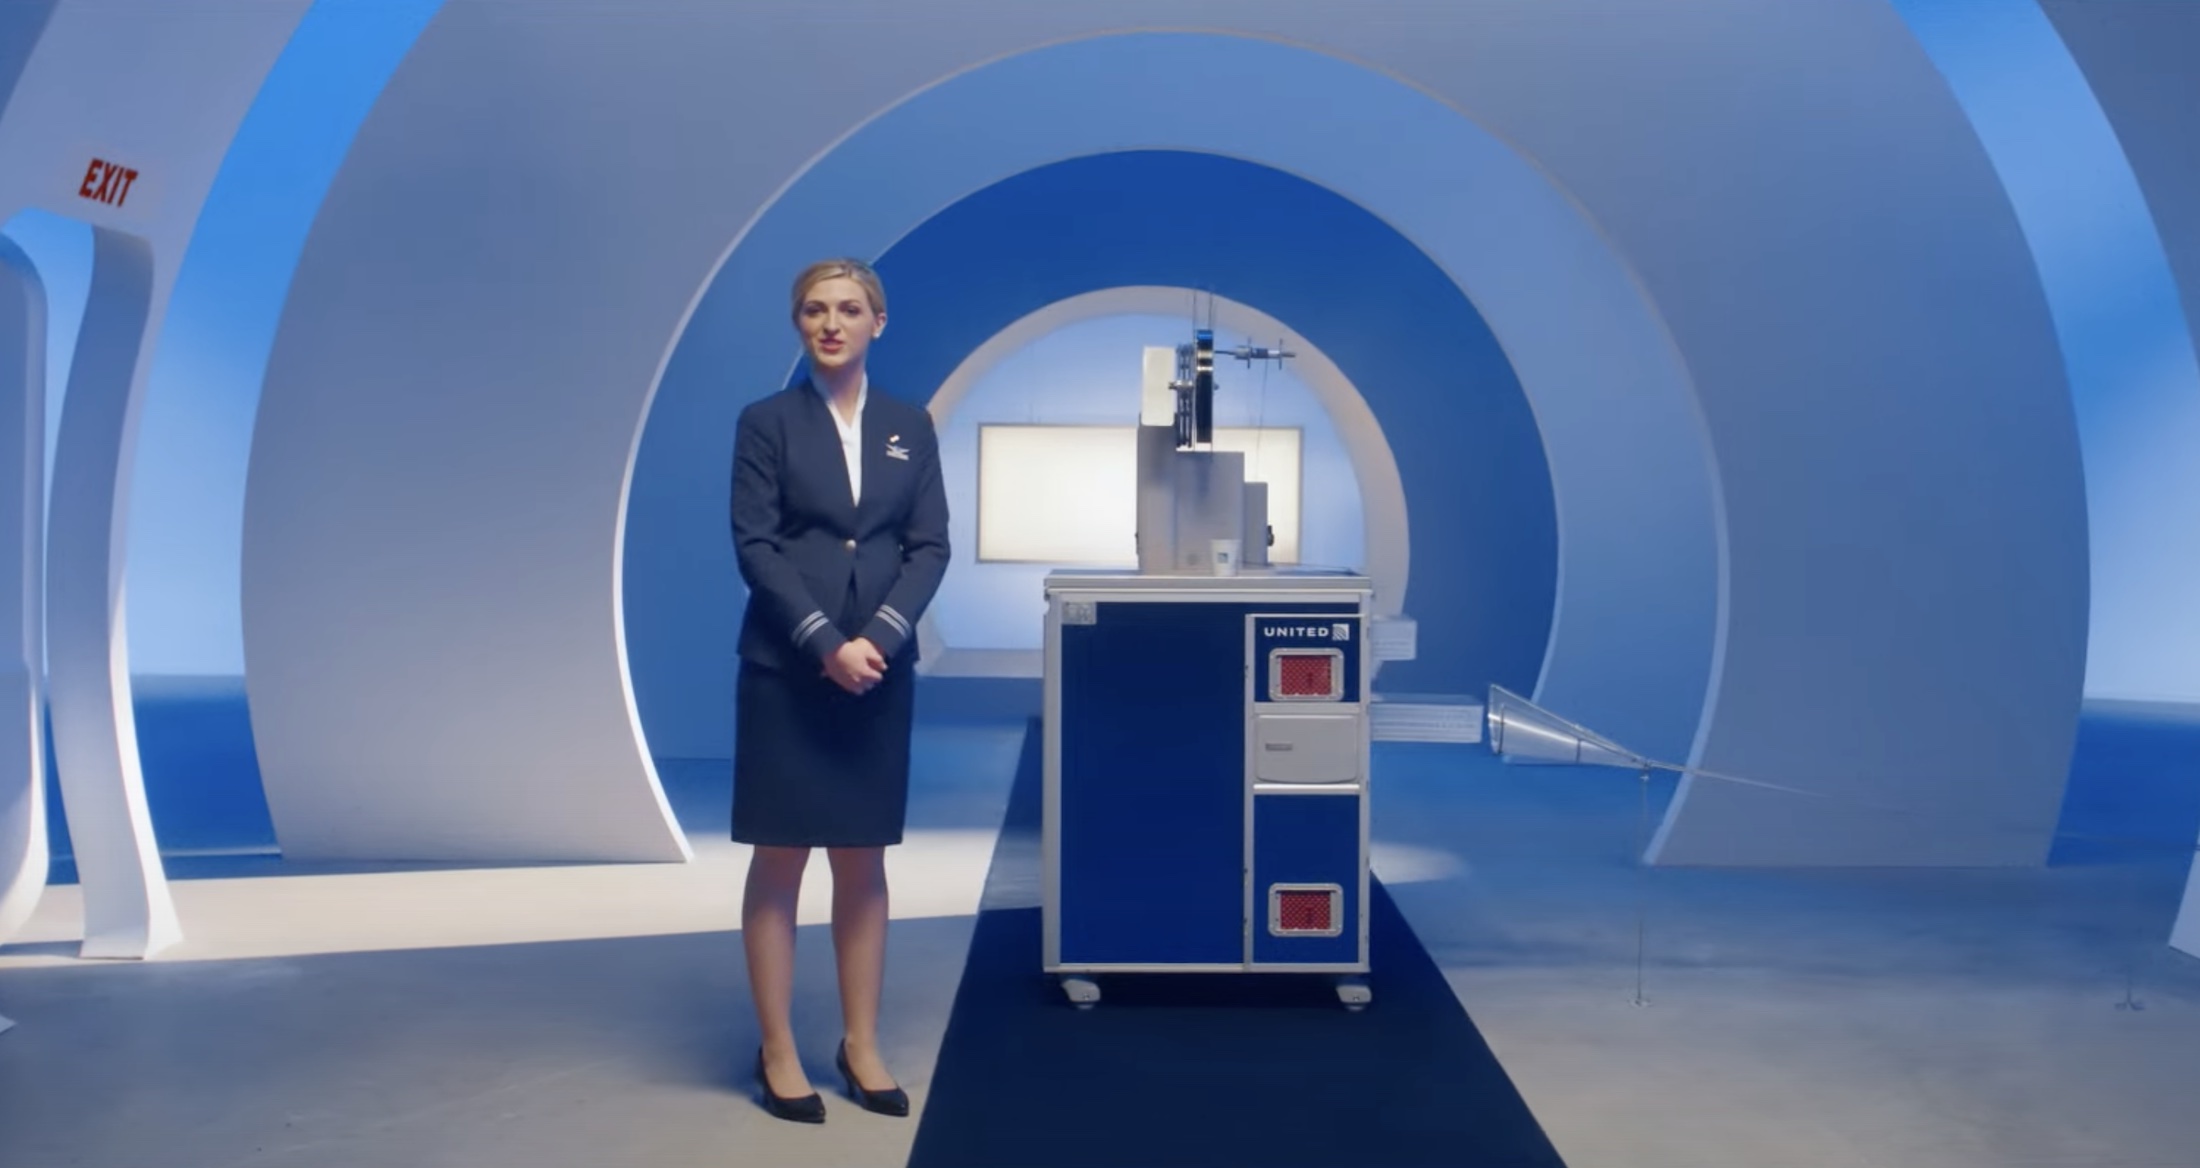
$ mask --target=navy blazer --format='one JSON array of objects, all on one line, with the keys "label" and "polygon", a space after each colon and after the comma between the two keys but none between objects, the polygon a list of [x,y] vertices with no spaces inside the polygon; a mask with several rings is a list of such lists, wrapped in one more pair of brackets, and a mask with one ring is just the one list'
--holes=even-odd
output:
[{"label": "navy blazer", "polygon": [[867,637],[887,660],[916,659],[915,625],[937,592],[949,560],[948,515],[935,430],[927,411],[869,387],[862,415],[860,505],[852,497],[839,430],[822,395],[806,381],[745,406],[738,419],[733,462],[731,520],[739,570],[750,591],[739,643],[741,658],[771,667],[815,669],[849,639]]}]

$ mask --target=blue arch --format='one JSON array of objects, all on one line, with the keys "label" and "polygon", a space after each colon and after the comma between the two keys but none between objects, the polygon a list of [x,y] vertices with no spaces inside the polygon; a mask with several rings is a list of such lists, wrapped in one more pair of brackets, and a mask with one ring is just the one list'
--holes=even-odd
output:
[{"label": "blue arch", "polygon": [[971,194],[933,217],[877,259],[889,291],[894,341],[875,350],[877,380],[891,391],[925,401],[969,353],[1015,320],[1045,305],[1103,287],[1140,284],[1197,287],[1257,307],[1282,320],[1330,356],[1360,389],[1382,424],[1397,460],[1412,518],[1413,548],[1405,607],[1420,624],[1420,659],[1385,669],[1386,689],[1474,692],[1494,682],[1526,690],[1533,687],[1545,651],[1556,588],[1557,532],[1550,474],[1527,398],[1496,340],[1465,295],[1430,259],[1379,219],[1329,190],[1269,167],[1205,153],[1141,151],[1083,157],[1035,169]]}]

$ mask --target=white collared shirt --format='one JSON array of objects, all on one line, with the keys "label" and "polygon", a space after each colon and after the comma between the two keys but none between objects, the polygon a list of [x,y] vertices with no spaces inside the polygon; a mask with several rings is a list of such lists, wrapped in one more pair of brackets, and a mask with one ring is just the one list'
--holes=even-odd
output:
[{"label": "white collared shirt", "polygon": [[860,502],[862,480],[861,457],[862,420],[868,392],[868,376],[866,371],[859,385],[854,421],[844,422],[824,387],[813,382],[813,388],[824,402],[839,432],[853,501]]}]

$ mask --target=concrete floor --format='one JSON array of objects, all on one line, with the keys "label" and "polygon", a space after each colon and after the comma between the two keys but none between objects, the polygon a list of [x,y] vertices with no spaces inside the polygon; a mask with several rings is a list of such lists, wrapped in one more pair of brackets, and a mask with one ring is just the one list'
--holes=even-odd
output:
[{"label": "concrete floor", "polygon": [[2081,866],[2018,871],[1728,871],[1639,869],[1638,781],[1626,772],[1506,767],[1468,754],[1406,746],[1420,761],[1391,769],[1376,824],[1392,844],[1453,849],[1456,870],[1393,888],[1398,902],[1570,1165],[1636,1168],[1850,1168],[2188,1168],[2200,1158],[2200,963],[2165,945],[2190,858],[2149,847]]},{"label": "concrete floor", "polygon": [[[821,856],[808,871],[800,916],[796,1016],[814,1085],[827,1096],[831,1122],[821,1128],[775,1121],[755,1106],[750,1085],[756,1040],[737,928],[747,848],[728,841],[724,763],[665,764],[660,771],[697,850],[694,864],[442,870],[395,866],[308,867],[261,859],[185,862],[171,874],[187,943],[145,964],[76,961],[82,904],[73,885],[51,888],[22,939],[0,950],[0,1011],[20,1024],[0,1038],[0,1166],[118,1168],[520,1168],[724,1164],[840,1166],[905,1163],[917,1121],[868,1115],[836,1093],[831,1058],[840,1030],[827,920],[831,880]],[[888,854],[894,902],[881,1046],[920,1109],[962,966],[1021,743],[1022,725],[924,727],[907,843]]]},{"label": "concrete floor", "polygon": [[[1377,755],[1376,868],[1569,1163],[1579,1168],[1744,1165],[1754,1168],[2186,1168],[2200,1159],[2200,965],[2163,945],[2187,859],[2155,850],[2024,872],[1645,872],[1633,865],[1642,794],[1631,775],[1492,765],[1475,747],[1383,746]],[[699,846],[692,866],[307,871],[269,860],[179,867],[176,893],[190,942],[148,964],[82,963],[70,956],[80,917],[73,888],[55,888],[22,941],[0,950],[0,1010],[22,1024],[0,1038],[0,1166],[169,1166],[895,1165],[905,1161],[917,1122],[866,1115],[830,1090],[837,1007],[823,925],[804,927],[798,1016],[832,1120],[819,1129],[772,1121],[753,1105],[746,1072],[755,1047],[735,926],[743,849],[723,840],[722,768],[667,766],[667,783]],[[1036,840],[997,837],[1021,725],[923,727],[910,844],[894,852],[896,898],[884,1043],[920,1110],[990,864],[1036,872]],[[1029,878],[994,882],[987,906],[1037,902]],[[821,863],[804,919],[824,919]]]}]

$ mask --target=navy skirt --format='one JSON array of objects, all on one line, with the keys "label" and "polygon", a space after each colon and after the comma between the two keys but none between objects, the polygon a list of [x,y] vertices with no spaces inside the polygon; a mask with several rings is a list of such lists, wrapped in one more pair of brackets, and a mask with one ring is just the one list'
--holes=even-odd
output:
[{"label": "navy skirt", "polygon": [[732,839],[753,845],[825,847],[888,846],[901,843],[906,817],[915,685],[912,663],[905,657],[894,662],[879,685],[863,696],[850,694],[817,671],[788,673],[743,660],[737,677]]}]

